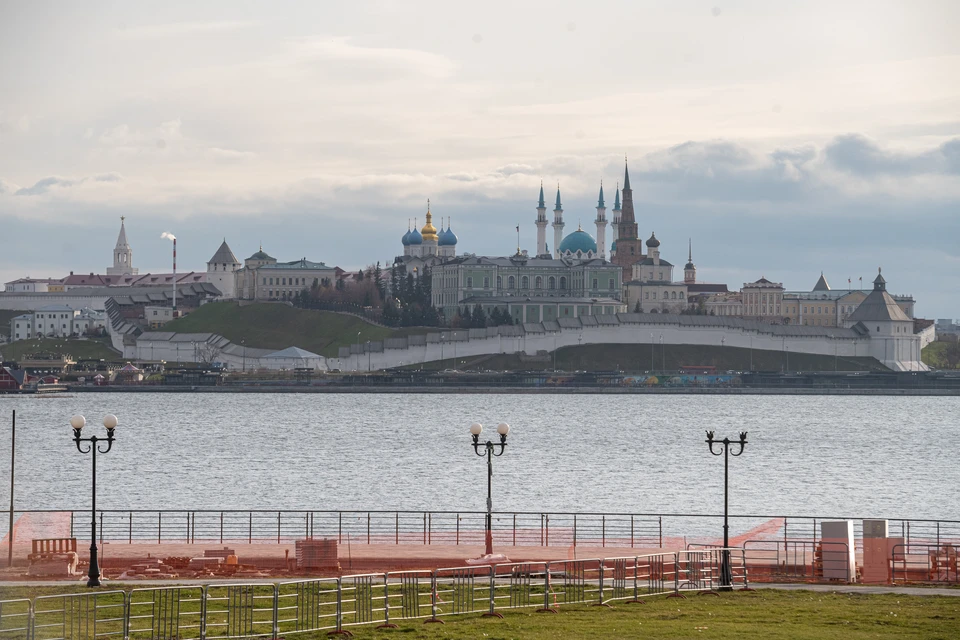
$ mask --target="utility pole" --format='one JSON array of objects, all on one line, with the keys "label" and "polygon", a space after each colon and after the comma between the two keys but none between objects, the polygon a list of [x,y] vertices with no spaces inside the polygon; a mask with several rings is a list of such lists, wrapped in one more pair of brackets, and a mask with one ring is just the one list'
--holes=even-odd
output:
[{"label": "utility pole", "polygon": [[14,489],[15,467],[15,440],[16,418],[16,411],[12,410],[11,452],[10,483],[10,500],[9,517],[8,540],[8,568],[13,566],[12,565],[14,534]]}]

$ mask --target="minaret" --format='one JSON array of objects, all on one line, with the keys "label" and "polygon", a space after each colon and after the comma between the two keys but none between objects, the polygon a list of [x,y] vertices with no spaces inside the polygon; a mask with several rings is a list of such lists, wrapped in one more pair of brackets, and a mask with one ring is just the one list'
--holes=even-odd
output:
[{"label": "minaret", "polygon": [[624,186],[622,190],[623,203],[622,206],[622,212],[619,227],[618,239],[638,239],[638,230],[634,212],[632,193],[630,183],[628,167],[625,161],[625,171]]},{"label": "minaret", "polygon": [[638,226],[634,214],[634,208],[628,168],[625,161],[624,185],[622,189],[622,210],[617,235],[617,251],[612,261],[622,267],[624,282],[632,277],[632,265],[644,258],[643,243],[638,236]]},{"label": "minaret", "polygon": [[546,229],[548,222],[546,215],[546,210],[544,198],[543,186],[541,182],[537,212],[537,217],[535,222],[537,229],[537,245],[536,256],[542,256],[547,254],[546,243]]},{"label": "minaret", "polygon": [[613,215],[611,227],[612,242],[611,249],[611,256],[614,254],[613,245],[617,242],[619,234],[619,226],[621,218],[621,208],[619,182],[618,181],[615,193],[615,201],[613,211],[612,210]]},{"label": "minaret", "polygon": [[138,269],[132,267],[132,251],[127,241],[124,222],[126,217],[121,215],[121,227],[116,245],[113,254],[113,266],[107,268],[107,275],[134,275],[138,274]]},{"label": "minaret", "polygon": [[692,240],[688,240],[688,261],[684,268],[684,284],[694,284],[696,281],[696,268],[692,260]]},{"label": "minaret", "polygon": [[564,224],[562,216],[563,212],[561,204],[561,199],[559,186],[558,182],[556,201],[554,212],[554,220],[553,224],[554,234],[554,255],[556,259],[560,257],[559,247],[561,243]]},{"label": "minaret", "polygon": [[606,209],[605,207],[602,180],[601,181],[597,209],[597,217],[595,221],[597,230],[596,239],[599,252],[599,259],[606,260],[606,246],[605,237],[607,222],[605,213]]}]

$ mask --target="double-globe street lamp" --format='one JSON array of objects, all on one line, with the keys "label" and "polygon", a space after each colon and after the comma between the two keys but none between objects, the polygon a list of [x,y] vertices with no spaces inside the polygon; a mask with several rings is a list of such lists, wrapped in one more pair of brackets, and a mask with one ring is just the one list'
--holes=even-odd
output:
[{"label": "double-globe street lamp", "polygon": [[472,443],[476,454],[481,457],[486,455],[488,471],[487,478],[487,494],[485,526],[485,555],[492,555],[493,551],[492,530],[492,457],[503,455],[506,445],[506,441],[510,428],[508,424],[502,422],[496,427],[500,440],[498,444],[488,440],[484,443],[480,443],[479,438],[483,428],[480,423],[473,423],[470,428],[473,442]]},{"label": "double-globe street lamp", "polygon": [[[738,441],[731,441],[728,437],[721,440],[714,440],[714,431],[706,431],[707,437],[706,441],[712,454],[716,456],[724,455],[724,513],[723,536],[723,548],[721,554],[721,590],[732,590],[732,572],[730,564],[728,515],[728,489],[729,483],[728,464],[730,455],[739,456],[743,453],[747,438],[747,431],[740,432]],[[739,449],[735,453],[730,450],[731,445],[739,445]],[[715,444],[723,448],[718,451],[713,450]]]},{"label": "double-globe street lamp", "polygon": [[[78,450],[82,453],[92,453],[92,492],[91,525],[91,541],[89,566],[87,586],[92,587],[100,586],[100,570],[98,562],[96,515],[96,456],[98,452],[102,454],[109,452],[114,440],[114,431],[118,423],[117,416],[109,414],[102,419],[107,431],[106,448],[102,448],[97,444],[103,440],[95,435],[87,438],[82,438],[81,433],[86,423],[84,416],[76,415],[71,418],[70,423],[74,433],[74,440]],[[89,443],[88,447],[84,448],[81,443]]]}]

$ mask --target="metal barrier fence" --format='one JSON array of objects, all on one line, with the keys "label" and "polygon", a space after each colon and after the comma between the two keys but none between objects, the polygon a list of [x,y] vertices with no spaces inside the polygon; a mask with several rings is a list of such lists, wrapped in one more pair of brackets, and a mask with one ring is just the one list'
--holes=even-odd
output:
[{"label": "metal barrier fence", "polygon": [[848,583],[852,580],[849,563],[846,559],[849,553],[849,547],[846,543],[803,540],[748,540],[743,543],[743,557],[755,574],[755,579],[761,576],[781,581],[814,581],[827,576],[839,576]]},{"label": "metal barrier fence", "polygon": [[895,545],[892,549],[892,582],[922,582],[946,584],[960,584],[960,545],[956,544],[913,544]]},{"label": "metal barrier fence", "polygon": [[[289,543],[302,538],[325,538],[357,543],[406,544],[483,545],[485,512],[410,511],[218,510],[100,510],[97,515],[99,540],[114,543]],[[492,526],[496,546],[558,546],[645,547],[684,546],[689,540],[716,539],[720,514],[643,514],[494,512]],[[733,526],[747,532],[751,539],[761,530],[766,539],[817,541],[823,519],[853,519],[858,551],[862,548],[861,518],[828,518],[768,515],[731,515]],[[890,535],[904,538],[905,544],[960,544],[960,521],[889,519]],[[45,534],[31,537],[87,537],[90,515],[85,511],[33,511],[16,511],[14,518],[45,522]],[[7,521],[7,513],[1,513],[0,524]]]},{"label": "metal barrier fence", "polygon": [[[706,592],[718,589],[722,548],[613,558],[502,564],[445,568],[429,571],[400,571],[272,583],[213,584],[202,586],[178,586],[82,593],[0,601],[0,640],[25,638],[29,640],[72,640],[172,638],[188,640],[295,637],[300,634],[325,632],[349,634],[347,627],[363,625],[395,626],[395,621],[420,619],[436,623],[448,616],[480,613],[499,617],[502,610],[528,608],[551,613],[571,603],[605,605],[615,601],[641,602],[641,596],[683,596],[685,592]],[[747,587],[743,549],[730,549],[743,571],[734,570],[735,586]]]}]

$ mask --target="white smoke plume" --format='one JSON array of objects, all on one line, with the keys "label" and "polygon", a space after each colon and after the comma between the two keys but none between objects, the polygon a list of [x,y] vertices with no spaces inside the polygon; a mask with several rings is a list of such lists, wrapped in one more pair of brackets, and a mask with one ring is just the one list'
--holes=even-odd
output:
[{"label": "white smoke plume", "polygon": [[177,239],[176,238],[173,234],[172,234],[168,232],[164,232],[160,235],[162,239],[168,239],[172,241]]}]

